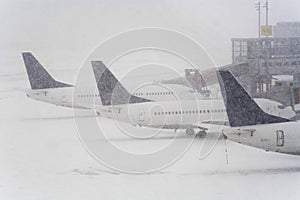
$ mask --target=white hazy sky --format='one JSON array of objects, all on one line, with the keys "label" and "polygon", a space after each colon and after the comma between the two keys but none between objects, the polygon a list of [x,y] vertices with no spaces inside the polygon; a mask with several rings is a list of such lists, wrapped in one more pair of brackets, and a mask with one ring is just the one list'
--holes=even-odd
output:
[{"label": "white hazy sky", "polygon": [[[192,37],[205,47],[217,65],[223,65],[231,63],[231,37],[257,37],[257,14],[254,8],[255,0],[184,0],[180,1],[174,0],[130,0],[126,1],[118,0],[71,0],[67,1],[59,0],[0,0],[0,22],[1,26],[0,49],[1,55],[0,66],[0,72],[8,72],[15,67],[24,71],[20,53],[25,50],[34,52],[42,61],[48,65],[67,68],[78,68],[86,55],[99,43],[111,36],[120,32],[139,27],[162,27],[176,30],[184,33]],[[300,0],[270,0],[270,25],[280,21],[300,21]],[[264,22],[264,12],[261,20]]]}]

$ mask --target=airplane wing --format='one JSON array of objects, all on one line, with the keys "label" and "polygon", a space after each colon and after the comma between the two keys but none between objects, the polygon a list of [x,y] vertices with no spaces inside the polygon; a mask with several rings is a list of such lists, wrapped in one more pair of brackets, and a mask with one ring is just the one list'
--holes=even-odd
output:
[{"label": "airplane wing", "polygon": [[196,123],[192,124],[193,128],[197,128],[201,129],[205,131],[210,130],[208,129],[212,127],[212,125],[217,126],[227,126],[225,127],[229,126],[229,125],[228,121],[203,121],[199,123]]},{"label": "airplane wing", "polygon": [[91,109],[94,107],[92,105],[84,104],[76,103],[76,107],[80,108],[78,107],[85,109]]},{"label": "airplane wing", "polygon": [[203,130],[206,131],[208,130],[209,126],[208,124],[196,123],[191,125],[194,127],[192,128],[198,128]]},{"label": "airplane wing", "polygon": [[211,120],[207,121],[202,121],[201,123],[205,124],[209,124],[223,126],[229,126],[229,122],[227,121],[214,121]]}]

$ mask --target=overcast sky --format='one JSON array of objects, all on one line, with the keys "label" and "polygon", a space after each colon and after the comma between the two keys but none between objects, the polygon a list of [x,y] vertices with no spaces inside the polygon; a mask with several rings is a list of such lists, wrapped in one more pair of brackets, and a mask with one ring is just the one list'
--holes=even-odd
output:
[{"label": "overcast sky", "polygon": [[[170,0],[134,0],[130,1],[114,0],[99,1],[77,0],[68,1],[58,0],[18,0],[0,0],[0,11],[1,35],[0,40],[1,62],[1,72],[5,72],[16,66],[22,65],[20,53],[25,50],[32,51],[46,63],[60,67],[78,67],[90,50],[109,37],[120,32],[135,28],[152,26],[170,28],[184,33],[192,37],[205,47],[217,65],[224,65],[231,63],[231,45],[230,38],[235,37],[257,37],[257,14],[254,8],[255,0],[232,0],[228,1],[220,0],[186,0],[182,1]],[[270,0],[270,25],[280,21],[300,21],[300,0]],[[264,12],[261,20],[264,22]]]}]

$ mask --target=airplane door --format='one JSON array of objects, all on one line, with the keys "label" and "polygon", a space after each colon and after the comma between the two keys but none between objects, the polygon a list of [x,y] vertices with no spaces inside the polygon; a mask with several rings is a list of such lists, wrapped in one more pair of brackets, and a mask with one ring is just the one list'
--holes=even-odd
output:
[{"label": "airplane door", "polygon": [[140,110],[139,113],[139,114],[138,118],[139,122],[144,122],[145,120],[145,111],[144,110]]},{"label": "airplane door", "polygon": [[278,130],[276,131],[277,141],[277,146],[281,147],[284,146],[284,134],[283,130]]}]

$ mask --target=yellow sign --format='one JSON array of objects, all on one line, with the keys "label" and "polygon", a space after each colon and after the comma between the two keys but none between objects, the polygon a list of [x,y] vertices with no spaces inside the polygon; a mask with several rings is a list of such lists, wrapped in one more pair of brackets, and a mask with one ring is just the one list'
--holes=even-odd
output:
[{"label": "yellow sign", "polygon": [[263,25],[262,27],[261,25],[261,35],[264,36],[272,36],[272,26],[271,25],[265,26],[267,25]]}]

